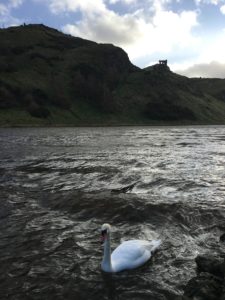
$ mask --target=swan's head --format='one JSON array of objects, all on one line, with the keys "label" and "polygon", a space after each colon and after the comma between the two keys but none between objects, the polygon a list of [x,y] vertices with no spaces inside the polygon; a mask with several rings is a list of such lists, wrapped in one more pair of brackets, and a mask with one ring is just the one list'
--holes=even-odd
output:
[{"label": "swan's head", "polygon": [[111,227],[110,225],[105,223],[105,224],[102,225],[101,230],[101,241],[103,244],[108,237],[110,232]]}]

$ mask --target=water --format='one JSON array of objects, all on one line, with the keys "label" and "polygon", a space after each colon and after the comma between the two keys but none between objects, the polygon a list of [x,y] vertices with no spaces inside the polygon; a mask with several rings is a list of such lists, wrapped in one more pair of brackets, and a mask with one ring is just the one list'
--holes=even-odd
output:
[{"label": "water", "polygon": [[[209,253],[223,255],[224,247],[219,241],[219,237],[225,230],[225,175],[224,171],[225,159],[225,126],[216,127],[178,127],[68,128],[52,128],[0,129],[0,199],[1,203],[0,218],[0,299],[7,299],[120,299],[151,299],[158,300],[171,299],[181,294],[187,281],[195,275],[195,258],[197,254]],[[100,265],[103,250],[100,244],[100,226],[106,222],[112,224],[112,248],[116,247],[120,241],[133,238],[148,239],[160,238],[163,242],[160,249],[148,263],[138,269],[111,275],[101,272]]]}]

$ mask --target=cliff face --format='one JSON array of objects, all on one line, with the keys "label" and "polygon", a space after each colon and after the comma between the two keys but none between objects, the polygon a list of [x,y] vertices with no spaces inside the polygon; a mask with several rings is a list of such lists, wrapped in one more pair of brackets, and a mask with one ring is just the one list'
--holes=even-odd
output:
[{"label": "cliff face", "polygon": [[224,123],[225,117],[225,80],[215,79],[189,79],[171,72],[168,67],[161,65],[156,65],[142,70],[131,64],[127,55],[122,49],[109,44],[99,44],[79,38],[72,37],[42,25],[29,25],[0,30],[0,125],[21,124],[72,124],[76,125],[93,124],[151,124],[176,122],[177,123]]}]

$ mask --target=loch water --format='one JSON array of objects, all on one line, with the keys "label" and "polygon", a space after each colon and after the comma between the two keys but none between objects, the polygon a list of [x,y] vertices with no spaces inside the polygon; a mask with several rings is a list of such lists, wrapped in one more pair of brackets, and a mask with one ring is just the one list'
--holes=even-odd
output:
[{"label": "loch water", "polygon": [[[21,300],[32,299],[101,300],[105,299],[120,300],[126,299],[133,300],[145,299],[160,300],[175,299],[176,295],[181,295],[188,280],[196,275],[195,257],[199,254],[214,254],[224,256],[225,246],[218,239],[225,230],[225,126],[185,126],[183,127],[136,127],[84,128],[0,128],[0,299]],[[105,222],[112,224],[112,246],[113,250],[122,240],[133,239],[162,239],[162,245],[150,261],[140,268],[115,274],[106,274],[101,271],[100,266],[103,251],[100,241],[100,227]]]}]

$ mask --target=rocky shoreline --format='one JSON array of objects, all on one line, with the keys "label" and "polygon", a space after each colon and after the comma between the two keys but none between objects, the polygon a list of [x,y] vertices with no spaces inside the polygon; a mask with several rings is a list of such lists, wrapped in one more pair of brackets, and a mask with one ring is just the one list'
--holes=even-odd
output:
[{"label": "rocky shoreline", "polygon": [[[224,257],[221,257],[209,255],[198,255],[195,260],[197,269],[196,270],[196,276],[191,279],[187,284],[184,290],[184,294],[175,300],[225,300],[225,261]],[[224,242],[225,238],[225,233],[220,238],[220,242]]]}]

